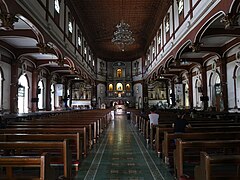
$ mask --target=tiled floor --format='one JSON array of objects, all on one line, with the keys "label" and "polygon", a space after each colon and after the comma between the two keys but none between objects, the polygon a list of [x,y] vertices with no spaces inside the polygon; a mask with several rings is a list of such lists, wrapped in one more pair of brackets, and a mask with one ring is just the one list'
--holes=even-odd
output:
[{"label": "tiled floor", "polygon": [[145,180],[143,179],[149,180],[153,179],[162,180],[172,180],[174,179],[170,174],[165,166],[157,156],[155,152],[150,149],[145,143],[141,135],[139,135],[135,127],[130,122],[125,115],[118,115],[110,124],[105,134],[101,137],[101,141],[97,143],[91,152],[86,159],[82,162],[78,174],[75,179],[79,179],[90,180],[94,179],[97,180],[104,180],[102,179],[111,180]]}]

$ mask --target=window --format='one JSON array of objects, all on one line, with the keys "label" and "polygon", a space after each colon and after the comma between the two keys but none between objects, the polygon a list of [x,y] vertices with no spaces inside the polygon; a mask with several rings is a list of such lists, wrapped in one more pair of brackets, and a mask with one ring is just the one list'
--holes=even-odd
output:
[{"label": "window", "polygon": [[183,10],[184,5],[183,0],[177,0],[178,9],[178,13],[180,14],[184,11]]},{"label": "window", "polygon": [[122,83],[117,83],[117,87],[116,85],[117,89],[115,90],[119,91],[123,91],[123,87]]},{"label": "window", "polygon": [[158,45],[161,45],[161,30],[159,30],[158,35],[158,40],[157,38],[158,42]]},{"label": "window", "polygon": [[60,12],[60,4],[59,0],[55,0],[54,2],[54,6],[55,10],[59,15]]},{"label": "window", "polygon": [[18,112],[21,113],[28,113],[28,81],[26,76],[25,75],[21,75],[18,81]]},{"label": "window", "polygon": [[73,27],[72,17],[69,11],[68,16],[68,32],[69,34],[68,35],[69,39],[72,39]]},{"label": "window", "polygon": [[152,52],[153,56],[155,53],[155,47],[153,42]]},{"label": "window", "polygon": [[168,13],[165,19],[165,27],[166,33],[169,32],[170,28],[170,22],[169,15],[170,17],[169,13]]},{"label": "window", "polygon": [[89,61],[91,61],[92,60],[91,55],[91,51],[89,51]]},{"label": "window", "polygon": [[117,69],[117,77],[122,77],[122,69]]},{"label": "window", "polygon": [[85,40],[84,43],[84,47],[83,54],[84,52],[84,57],[86,60],[87,50],[87,44]]},{"label": "window", "polygon": [[78,36],[77,40],[78,44],[78,48],[81,48],[82,44],[81,35],[80,31],[78,29]]},{"label": "window", "polygon": [[43,82],[44,81],[39,81],[38,84],[37,95],[38,93],[38,109],[41,109],[45,108],[43,107],[44,101],[44,94],[43,89],[44,91]]},{"label": "window", "polygon": [[130,84],[127,84],[126,86],[126,90],[129,91],[130,91]]},{"label": "window", "polygon": [[59,24],[60,16],[60,0],[55,0],[54,3],[54,20],[56,24]]},{"label": "window", "polygon": [[71,34],[73,31],[72,23],[73,22],[69,21],[68,29]]},{"label": "window", "polygon": [[51,84],[51,110],[54,110],[55,108],[55,85],[53,84]]},{"label": "window", "polygon": [[109,84],[109,89],[108,87],[109,91],[113,91],[113,84]]},{"label": "window", "polygon": [[137,60],[134,64],[135,75],[138,75],[139,67],[139,62]]}]

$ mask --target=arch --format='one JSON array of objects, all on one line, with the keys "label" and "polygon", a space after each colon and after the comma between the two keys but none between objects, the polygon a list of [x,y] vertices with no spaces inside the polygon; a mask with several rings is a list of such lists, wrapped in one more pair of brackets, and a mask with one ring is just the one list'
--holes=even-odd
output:
[{"label": "arch", "polygon": [[6,0],[0,0],[0,9],[2,14],[2,12],[9,13],[9,10],[7,5],[5,1]]},{"label": "arch", "polygon": [[131,88],[130,84],[126,84],[126,91],[130,91],[131,89]]},{"label": "arch", "polygon": [[36,63],[28,57],[22,56],[20,56],[18,60],[18,62],[20,62],[22,64],[27,63],[33,67],[34,69],[37,68]]},{"label": "arch", "polygon": [[168,69],[170,64],[174,61],[174,57],[172,56],[167,59],[169,60],[166,60],[164,65],[164,69]]},{"label": "arch", "polygon": [[116,77],[120,77],[118,78],[122,77],[122,69],[121,68],[117,68]]},{"label": "arch", "polygon": [[55,83],[52,83],[50,87],[51,95],[50,100],[51,98],[50,102],[51,106],[51,110],[54,110],[55,108]]},{"label": "arch", "polygon": [[43,109],[44,107],[44,84],[42,80],[39,80],[38,83],[37,96],[38,94],[38,103],[37,106],[38,104],[38,109]]},{"label": "arch", "polygon": [[233,1],[230,8],[230,12],[233,13],[238,13],[240,10],[240,2],[238,0],[234,0],[236,1]]},{"label": "arch", "polygon": [[18,112],[21,113],[28,113],[28,109],[29,103],[28,104],[29,98],[29,90],[28,92],[29,87],[29,83],[26,75],[24,74],[23,74],[19,77],[18,82]]},{"label": "arch", "polygon": [[31,29],[35,35],[38,43],[45,43],[45,40],[43,35],[39,29],[27,18],[24,16],[20,14],[15,15],[24,22],[27,26],[31,28]]},{"label": "arch", "polygon": [[114,87],[113,88],[113,84],[109,84],[108,86],[108,90],[111,91],[113,91]]},{"label": "arch", "polygon": [[217,70],[212,72],[209,78],[209,98],[210,102],[209,100],[210,106],[211,106],[215,107],[219,105],[219,102],[216,102],[221,99],[218,99],[221,93],[221,87],[220,74]]},{"label": "arch", "polygon": [[202,102],[201,104],[200,98],[202,94],[202,84],[201,80],[197,78],[195,81],[195,85],[194,88],[195,86],[194,93],[195,95],[193,99],[194,99],[194,106],[199,109],[200,108],[202,107]]},{"label": "arch", "polygon": [[210,18],[209,18],[207,22],[205,22],[205,23],[202,27],[196,34],[195,39],[194,37],[194,42],[201,42],[201,40],[205,32],[211,24],[215,22],[218,18],[224,15],[224,14],[223,12],[219,12],[217,13]]},{"label": "arch", "polygon": [[116,90],[119,91],[123,91],[123,84],[121,83],[117,83],[116,86]]},{"label": "arch", "polygon": [[155,71],[152,75],[151,79],[154,80],[158,79],[157,78],[157,73]]},{"label": "arch", "polygon": [[175,58],[175,59],[180,60],[181,59],[181,55],[184,53],[184,49],[185,51],[187,47],[188,49],[190,44],[191,46],[192,41],[190,40],[188,40],[183,44],[181,46],[176,53]]},{"label": "arch", "polygon": [[71,58],[66,57],[63,59],[65,59],[67,63],[70,67],[71,68],[74,70],[76,69],[75,65],[73,61],[74,60],[69,59]]}]

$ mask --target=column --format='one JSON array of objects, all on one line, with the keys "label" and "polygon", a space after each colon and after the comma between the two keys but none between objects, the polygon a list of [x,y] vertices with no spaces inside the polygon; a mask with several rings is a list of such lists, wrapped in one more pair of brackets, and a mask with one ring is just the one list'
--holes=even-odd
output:
[{"label": "column", "polygon": [[10,113],[17,113],[18,111],[18,63],[14,62],[13,64],[12,62],[11,69],[11,76],[10,93]]},{"label": "column", "polygon": [[236,77],[234,74],[233,78],[234,82],[234,100],[235,104],[234,109],[237,109],[238,108],[237,103],[237,98],[236,85]]},{"label": "column", "polygon": [[176,104],[176,102],[175,91],[174,80],[172,80],[171,83],[172,95],[171,93],[172,101],[172,106],[173,108]]},{"label": "column", "polygon": [[202,99],[204,110],[207,110],[208,106],[207,93],[207,77],[206,70],[206,66],[202,66],[201,72],[202,78],[202,87],[203,91],[202,93],[203,101]]},{"label": "column", "polygon": [[97,100],[97,87],[95,82],[93,83],[92,84],[92,89],[91,93],[92,105],[93,108],[96,108]]},{"label": "column", "polygon": [[143,100],[143,107],[144,109],[148,109],[148,85],[146,81],[147,80],[143,80],[142,85],[143,90],[142,94]]},{"label": "column", "polygon": [[45,101],[46,105],[46,110],[49,111],[51,110],[51,76],[50,75],[46,77],[46,103]]},{"label": "column", "polygon": [[31,100],[32,104],[32,112],[36,112],[37,110],[38,97],[37,96],[37,89],[38,87],[37,88],[38,84],[37,86],[38,81],[37,83],[38,77],[38,73],[36,69],[34,69],[32,73],[32,102]]},{"label": "column", "polygon": [[189,72],[188,75],[188,80],[189,84],[188,82],[189,90],[189,101],[190,109],[194,108],[193,107],[193,89],[192,76],[192,72]]},{"label": "column", "polygon": [[221,99],[223,103],[223,105],[224,111],[228,111],[228,99],[227,84],[227,73],[226,62],[226,58],[222,58],[220,62],[220,69],[221,79],[220,77],[221,81],[222,95]]}]

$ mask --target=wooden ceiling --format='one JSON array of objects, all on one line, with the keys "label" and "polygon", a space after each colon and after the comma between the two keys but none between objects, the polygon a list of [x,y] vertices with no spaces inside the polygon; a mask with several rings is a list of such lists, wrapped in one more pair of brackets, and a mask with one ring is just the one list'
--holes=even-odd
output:
[{"label": "wooden ceiling", "polygon": [[[169,8],[172,1],[166,0],[69,0],[69,5],[72,11],[73,11],[73,15],[78,17],[80,22],[84,37],[87,39],[88,44],[91,48],[96,56],[105,60],[114,61],[118,60],[125,61],[133,60],[140,57],[146,53],[146,51],[157,32],[160,25],[166,13]],[[133,33],[133,37],[135,38],[135,42],[131,45],[127,46],[124,52],[123,52],[115,45],[111,42],[113,35],[114,30],[115,32],[115,26],[122,20],[130,25],[130,29]]]}]

